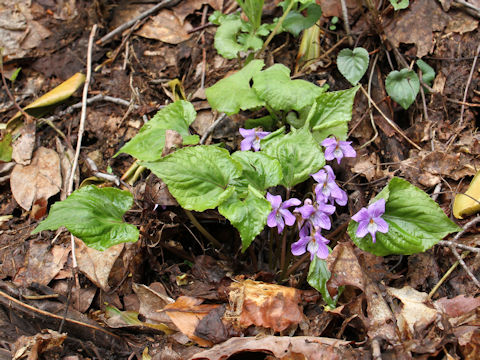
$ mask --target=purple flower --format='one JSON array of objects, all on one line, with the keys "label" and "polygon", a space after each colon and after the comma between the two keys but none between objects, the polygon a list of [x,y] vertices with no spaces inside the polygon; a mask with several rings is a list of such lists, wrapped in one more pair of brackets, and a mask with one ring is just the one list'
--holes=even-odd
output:
[{"label": "purple flower", "polygon": [[335,137],[327,138],[320,143],[325,147],[325,160],[332,160],[335,158],[337,159],[337,163],[340,164],[341,159],[344,157],[356,157],[356,152],[350,144],[353,142],[347,141],[338,141]]},{"label": "purple flower", "polygon": [[245,138],[241,142],[241,151],[245,151],[249,150],[253,148],[254,151],[259,151],[260,149],[260,140],[267,136],[271,132],[259,131],[255,130],[257,129],[248,129],[240,128],[239,130],[240,134]]},{"label": "purple flower", "polygon": [[329,240],[322,236],[319,229],[312,231],[311,225],[306,225],[300,232],[300,239],[296,242],[291,245],[291,250],[293,255],[298,256],[303,255],[307,251],[309,251],[311,255],[311,261],[315,255],[321,259],[326,259],[329,253],[329,250],[326,244],[328,244]]},{"label": "purple flower", "polygon": [[293,198],[289,199],[282,203],[282,199],[280,195],[273,195],[267,192],[266,199],[271,203],[272,207],[272,212],[268,216],[267,221],[267,225],[272,228],[277,226],[279,235],[283,231],[285,224],[291,226],[295,223],[296,219],[294,215],[288,210],[288,207],[296,206],[302,203],[299,199]]},{"label": "purple flower", "polygon": [[376,232],[387,233],[389,228],[388,224],[385,220],[381,218],[385,211],[385,200],[383,198],[373,203],[366,208],[363,208],[352,217],[353,220],[359,223],[356,233],[356,237],[363,238],[368,233],[370,233],[374,244],[376,241]]},{"label": "purple flower", "polygon": [[331,228],[331,222],[329,216],[335,212],[335,206],[323,203],[323,202],[312,204],[312,200],[306,199],[303,206],[296,208],[294,212],[300,213],[302,217],[302,221],[298,224],[301,229],[305,222],[310,222],[314,228],[322,228],[328,230]]},{"label": "purple flower", "polygon": [[329,165],[327,165],[316,173],[311,175],[318,183],[315,188],[316,199],[317,201],[326,203],[330,201],[333,206],[334,200],[338,205],[343,206],[347,204],[348,198],[347,194],[336,184],[335,179],[335,175],[332,169]]}]

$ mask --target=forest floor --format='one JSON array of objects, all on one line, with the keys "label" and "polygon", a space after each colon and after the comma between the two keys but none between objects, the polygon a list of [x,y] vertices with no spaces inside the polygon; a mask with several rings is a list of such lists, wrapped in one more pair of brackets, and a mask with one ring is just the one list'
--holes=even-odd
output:
[{"label": "forest floor", "polygon": [[[216,27],[207,21],[215,9],[230,13],[239,9],[233,0],[184,0],[159,10],[104,42],[98,39],[157,3],[101,0],[0,0],[0,45],[3,49],[3,72],[14,103],[2,84],[0,95],[0,122],[5,125],[16,113],[78,72],[86,74],[88,45],[94,25],[98,26],[93,39],[88,102],[81,150],[73,188],[88,184],[118,187],[133,193],[135,205],[127,212],[124,220],[141,230],[138,242],[116,245],[102,252],[86,247],[82,240],[75,239],[75,270],[69,231],[31,233],[53,205],[68,194],[68,173],[77,143],[81,118],[82,84],[66,101],[46,107],[34,118],[19,118],[20,137],[14,139],[14,160],[0,164],[0,359],[348,359],[480,359],[480,288],[474,283],[480,274],[478,218],[453,219],[452,206],[456,193],[464,193],[480,166],[480,135],[476,132],[480,119],[479,27],[480,1],[412,0],[407,9],[395,11],[389,1],[373,1],[378,11],[367,8],[366,2],[347,0],[350,46],[340,1],[316,0],[324,12],[320,20],[319,56],[305,65],[299,59],[300,38],[285,32],[276,35],[262,55],[267,67],[279,62],[292,70],[292,77],[328,86],[331,92],[351,87],[335,66],[339,50],[361,46],[370,53],[370,65],[361,82],[385,117],[372,107],[362,91],[356,94],[348,136],[358,155],[333,165],[339,185],[349,194],[349,203],[332,217],[332,231],[324,233],[334,250],[326,261],[335,281],[328,289],[345,287],[335,309],[327,308],[319,293],[307,284],[309,257],[288,260],[297,265],[285,276],[279,274],[277,260],[281,245],[268,246],[269,231],[262,232],[244,254],[237,230],[214,209],[194,214],[194,220],[172,199],[159,179],[146,170],[133,184],[118,181],[136,159],[126,154],[113,157],[161,107],[174,101],[182,91],[198,113],[190,131],[206,138],[206,144],[223,143],[228,150],[238,150],[242,139],[238,131],[253,113],[246,111],[227,117],[212,129],[212,125],[220,115],[207,103],[204,89],[243,67],[243,59],[223,59],[213,46]],[[373,198],[393,176],[404,178],[430,195],[447,215],[466,231],[444,238],[470,247],[470,251],[443,242],[424,252],[411,255],[374,256],[355,247],[346,232],[349,219]],[[436,71],[430,91],[421,91],[407,111],[388,97],[384,84],[388,72],[412,65],[420,57]],[[263,21],[270,23],[282,14],[278,1],[265,1]],[[297,317],[284,330],[278,331],[278,322]],[[219,248],[211,245],[206,231],[223,245]],[[299,187],[294,194],[301,199],[307,191]],[[53,178],[62,184],[51,191]],[[2,126],[0,139],[5,139],[8,131]],[[19,67],[20,71],[14,82],[9,80]],[[465,263],[458,267],[457,252]],[[396,129],[384,118],[393,119]],[[176,87],[169,81],[179,79]]]}]

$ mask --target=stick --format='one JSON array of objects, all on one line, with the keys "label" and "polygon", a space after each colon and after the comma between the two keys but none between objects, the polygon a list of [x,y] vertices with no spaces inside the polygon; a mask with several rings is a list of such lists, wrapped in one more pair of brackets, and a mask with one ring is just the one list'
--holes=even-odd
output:
[{"label": "stick", "polygon": [[145,11],[139,15],[135,18],[119,26],[96,42],[97,45],[104,45],[108,41],[118,34],[122,32],[133,25],[137,22],[153,14],[159,10],[166,7],[174,6],[181,0],[164,0],[159,3],[151,8]]},{"label": "stick", "polygon": [[218,124],[226,118],[226,114],[224,113],[222,113],[219,117],[205,132],[200,140],[199,144],[202,145],[203,145],[208,137],[214,130]]},{"label": "stick", "polygon": [[349,45],[353,47],[354,43],[351,33],[348,16],[348,11],[347,7],[346,2],[345,0],[341,0],[342,14],[344,21],[345,28],[348,39]]}]

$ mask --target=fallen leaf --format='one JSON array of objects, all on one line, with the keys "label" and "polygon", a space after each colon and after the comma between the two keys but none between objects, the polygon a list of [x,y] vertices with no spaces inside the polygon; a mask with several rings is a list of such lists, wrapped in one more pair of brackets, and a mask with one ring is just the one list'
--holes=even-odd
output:
[{"label": "fallen leaf", "polygon": [[348,357],[344,356],[349,352],[347,345],[351,343],[346,341],[321,337],[295,336],[297,337],[267,336],[262,337],[248,337],[232,338],[221,344],[215,346],[211,349],[200,352],[191,357],[190,360],[224,360],[228,359],[235,354],[240,354],[244,352],[246,356],[251,356],[253,352],[272,354],[279,359],[289,359],[296,354],[303,354],[307,360],[340,359],[344,359]]},{"label": "fallen leaf", "polygon": [[75,238],[76,254],[77,262],[79,271],[81,272],[97,286],[105,291],[109,291],[110,287],[108,283],[109,276],[116,261],[122,252],[125,246],[123,243],[115,245],[103,251],[96,250],[86,246],[84,242],[79,239]]},{"label": "fallen leaf", "polygon": [[187,32],[193,28],[190,23],[186,21],[182,24],[180,20],[175,15],[171,10],[165,9],[150,18],[152,19],[145,24],[135,33],[141,36],[171,44],[177,44],[187,40],[192,36]]},{"label": "fallen leaf", "polygon": [[174,303],[166,305],[163,309],[166,313],[181,332],[189,337],[193,341],[203,347],[210,347],[214,344],[211,341],[204,339],[195,335],[195,331],[200,321],[213,310],[221,305],[215,304],[201,304],[204,300],[185,296],[180,296]]},{"label": "fallen leaf", "polygon": [[446,314],[450,317],[458,317],[470,312],[480,306],[480,297],[475,298],[473,297],[468,297],[464,295],[460,295],[450,299],[446,298],[442,298],[434,302],[436,308],[440,310]]},{"label": "fallen leaf", "polygon": [[[416,57],[421,58],[431,52],[434,46],[433,31],[439,31],[443,29],[447,23],[448,17],[443,11],[439,4],[435,1],[413,1],[407,9],[401,11],[393,20],[389,19],[384,19],[387,23],[384,29],[387,36],[394,47],[399,47],[400,43],[415,44],[417,49]],[[418,26],[418,19],[422,19],[422,26]]]},{"label": "fallen leaf", "polygon": [[174,332],[174,331],[164,324],[160,323],[156,324],[145,322],[139,320],[139,313],[134,311],[119,311],[116,307],[112,306],[107,306],[105,311],[106,323],[109,327],[114,328],[133,328],[139,330],[152,330],[150,329],[158,330],[168,335]]},{"label": "fallen leaf", "polygon": [[33,152],[35,145],[36,124],[30,123],[20,129],[18,136],[12,143],[12,159],[17,163],[23,165],[29,165],[31,161]]},{"label": "fallen leaf", "polygon": [[14,279],[14,282],[23,286],[27,286],[34,282],[44,285],[48,285],[63,268],[68,258],[70,251],[70,249],[60,245],[51,246],[48,242],[31,242],[27,253],[25,266],[17,273]]},{"label": "fallen leaf", "polygon": [[226,305],[224,304],[210,311],[206,316],[201,319],[196,328],[194,335],[199,337],[210,341],[214,344],[217,344],[227,340],[230,336],[227,328],[223,322],[222,319],[226,309]]},{"label": "fallen leaf", "polygon": [[10,183],[13,196],[20,206],[26,210],[30,210],[34,202],[39,199],[48,199],[59,192],[61,187],[60,161],[58,155],[55,151],[41,146],[34,154],[31,164],[26,166],[20,164],[16,164],[11,174]]},{"label": "fallen leaf", "polygon": [[174,12],[176,16],[180,21],[181,24],[183,25],[185,18],[189,15],[193,14],[196,10],[200,10],[203,5],[207,4],[211,6],[215,10],[221,10],[222,5],[224,0],[190,0],[188,1],[182,1],[174,7]]},{"label": "fallen leaf", "polygon": [[[140,284],[133,283],[132,288],[138,298],[139,304],[139,308],[138,312],[149,322],[169,323],[171,321],[165,312],[160,312],[166,305],[174,303],[173,299],[166,295],[165,290],[160,283],[156,283],[150,284],[150,287]],[[159,284],[163,289],[159,288],[160,291],[156,291],[151,287],[158,287]]]},{"label": "fallen leaf", "polygon": [[276,331],[282,331],[293,325],[300,323],[304,318],[302,309],[299,304],[300,300],[300,292],[294,288],[260,282],[249,280],[234,282],[230,285],[229,299],[230,305],[229,314],[234,320],[236,319],[241,327],[247,327],[251,325],[261,326],[266,328],[270,328]]},{"label": "fallen leaf", "polygon": [[478,20],[475,20],[474,18],[462,11],[458,11],[453,13],[449,13],[450,17],[446,28],[445,29],[446,34],[453,32],[462,34],[473,31],[478,29]]},{"label": "fallen leaf", "polygon": [[61,351],[61,347],[67,336],[67,333],[61,334],[53,330],[48,329],[41,331],[43,332],[32,336],[22,336],[13,344],[12,348],[13,360],[27,359],[32,360],[42,358],[41,354],[48,351],[58,348],[59,352]]},{"label": "fallen leaf", "polygon": [[372,153],[368,156],[359,157],[352,169],[352,172],[364,175],[369,182],[377,178],[379,178],[382,176],[377,176],[377,169],[380,162],[376,153]]},{"label": "fallen leaf", "polygon": [[331,254],[327,258],[327,266],[332,275],[327,284],[328,287],[337,290],[339,286],[349,285],[357,287],[363,291],[364,289],[363,271],[354,253],[352,243],[338,243]]}]

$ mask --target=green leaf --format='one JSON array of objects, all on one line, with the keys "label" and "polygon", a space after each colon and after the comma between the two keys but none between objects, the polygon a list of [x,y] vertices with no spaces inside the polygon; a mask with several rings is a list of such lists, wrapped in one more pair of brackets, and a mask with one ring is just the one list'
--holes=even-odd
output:
[{"label": "green leaf", "polygon": [[10,80],[13,84],[14,83],[18,76],[22,68],[20,67],[18,68],[16,68],[10,77],[9,81]]},{"label": "green leaf", "polygon": [[322,13],[321,7],[315,3],[309,5],[306,9],[307,13],[306,17],[302,15],[301,11],[290,11],[285,18],[282,26],[284,30],[289,32],[296,37],[305,29],[312,27],[317,21],[321,17]]},{"label": "green leaf", "polygon": [[39,224],[32,232],[32,235],[44,230],[55,230],[63,226],[67,228],[73,235],[84,241],[86,245],[95,249],[102,251],[116,244],[127,242],[137,242],[139,235],[139,231],[135,226],[123,222],[122,217],[125,212],[130,209],[133,203],[133,198],[130,192],[121,190],[114,188],[98,188],[92,185],[88,185],[73,192],[66,200],[58,202],[52,205],[48,217]]},{"label": "green leaf", "polygon": [[356,85],[363,76],[368,68],[369,60],[369,56],[368,51],[363,48],[359,47],[352,50],[347,48],[340,51],[337,58],[337,67],[340,72],[352,85]]},{"label": "green leaf", "polygon": [[238,162],[232,159],[227,150],[212,146],[199,146],[183,148],[155,162],[144,162],[140,164],[149,169],[166,183],[170,192],[182,207],[188,210],[202,211],[214,208],[231,196],[236,189],[230,184],[242,174],[242,167]]},{"label": "green leaf", "polygon": [[224,216],[239,230],[242,241],[242,252],[244,252],[255,238],[264,228],[266,224],[268,215],[272,210],[271,204],[257,191],[253,187],[249,186],[248,191],[248,195],[243,201],[235,195],[219,205],[218,210]]},{"label": "green leaf", "polygon": [[328,291],[327,284],[328,280],[331,278],[331,274],[327,267],[326,260],[320,259],[315,255],[310,265],[307,280],[310,286],[311,286],[321,293],[324,300],[331,308],[336,308],[336,302],[331,297]]},{"label": "green leaf", "polygon": [[351,119],[354,99],[359,86],[346,90],[323,93],[317,98],[307,118],[307,122],[314,131],[315,140],[320,141],[332,135],[337,137],[342,140],[346,140],[348,129],[348,123]]},{"label": "green leaf", "polygon": [[237,57],[238,53],[244,49],[244,46],[238,43],[237,37],[240,32],[242,25],[242,19],[231,19],[223,22],[217,29],[214,39],[214,46],[218,53],[222,56],[228,59],[233,59]]},{"label": "green leaf", "polygon": [[254,75],[260,72],[264,65],[263,60],[253,60],[241,70],[234,74],[219,81],[212,86],[206,89],[206,96],[209,103],[213,109],[230,115],[238,113],[240,109],[245,110],[262,106],[266,103],[256,95],[255,91],[250,87],[250,81]]},{"label": "green leaf", "polygon": [[12,137],[10,133],[5,133],[2,140],[0,142],[0,161],[6,162],[10,162],[12,158],[12,147],[11,143],[12,141]]},{"label": "green leaf", "polygon": [[275,120],[271,115],[267,115],[260,118],[252,119],[247,119],[245,123],[245,127],[246,129],[250,129],[260,127],[267,131],[271,131],[272,130],[274,126]]},{"label": "green leaf", "polygon": [[392,5],[395,11],[401,10],[402,9],[406,9],[409,5],[409,0],[390,0],[390,2]]},{"label": "green leaf", "polygon": [[264,4],[264,0],[236,0],[253,26],[254,30],[255,30],[261,26],[262,9]]},{"label": "green leaf", "polygon": [[267,154],[277,159],[282,167],[283,178],[281,184],[290,188],[308,179],[310,175],[318,171],[325,164],[324,153],[307,128],[303,128],[299,130],[290,132],[286,135],[275,137],[272,141],[265,144],[263,151]]},{"label": "green leaf", "polygon": [[165,145],[165,136],[166,130],[173,130],[179,133],[184,140],[184,144],[197,143],[198,136],[192,136],[189,132],[189,125],[196,119],[196,112],[193,106],[189,101],[179,100],[162,109],[147,123],[140,129],[139,133],[120,149],[115,156],[121,153],[126,153],[144,161],[154,161],[160,159]]},{"label": "green leaf", "polygon": [[324,92],[324,89],[304,80],[290,80],[290,70],[282,64],[275,64],[269,68],[256,74],[253,78],[254,83],[253,88],[259,97],[264,100],[275,110],[282,110],[287,111],[294,110],[298,111],[307,106],[313,104],[315,98]]},{"label": "green leaf", "polygon": [[435,201],[430,198],[426,193],[402,179],[394,177],[372,202],[384,197],[386,204],[385,212],[382,218],[390,225],[387,234],[376,232],[376,244],[368,233],[364,238],[359,238],[355,235],[359,224],[352,220],[348,227],[348,233],[356,245],[363,250],[370,252],[378,256],[397,254],[409,255],[422,252],[432,247],[447,235],[462,230],[447,217]]},{"label": "green leaf", "polygon": [[283,176],[280,163],[275,159],[261,152],[243,151],[238,151],[232,154],[232,158],[238,161],[242,166],[243,172],[241,176],[247,179],[250,184],[260,191],[263,191],[270,187],[278,185],[281,181]]},{"label": "green leaf", "polygon": [[390,72],[385,81],[386,90],[388,94],[391,98],[402,106],[406,111],[415,100],[420,88],[420,85],[418,77],[414,71],[405,68],[400,71],[394,71]]},{"label": "green leaf", "polygon": [[[433,68],[421,59],[417,59],[416,63],[418,67],[421,70],[422,74],[422,78],[423,82],[431,86],[433,81],[435,77],[435,72]],[[429,92],[428,91],[424,86],[424,90],[427,94]]]}]

